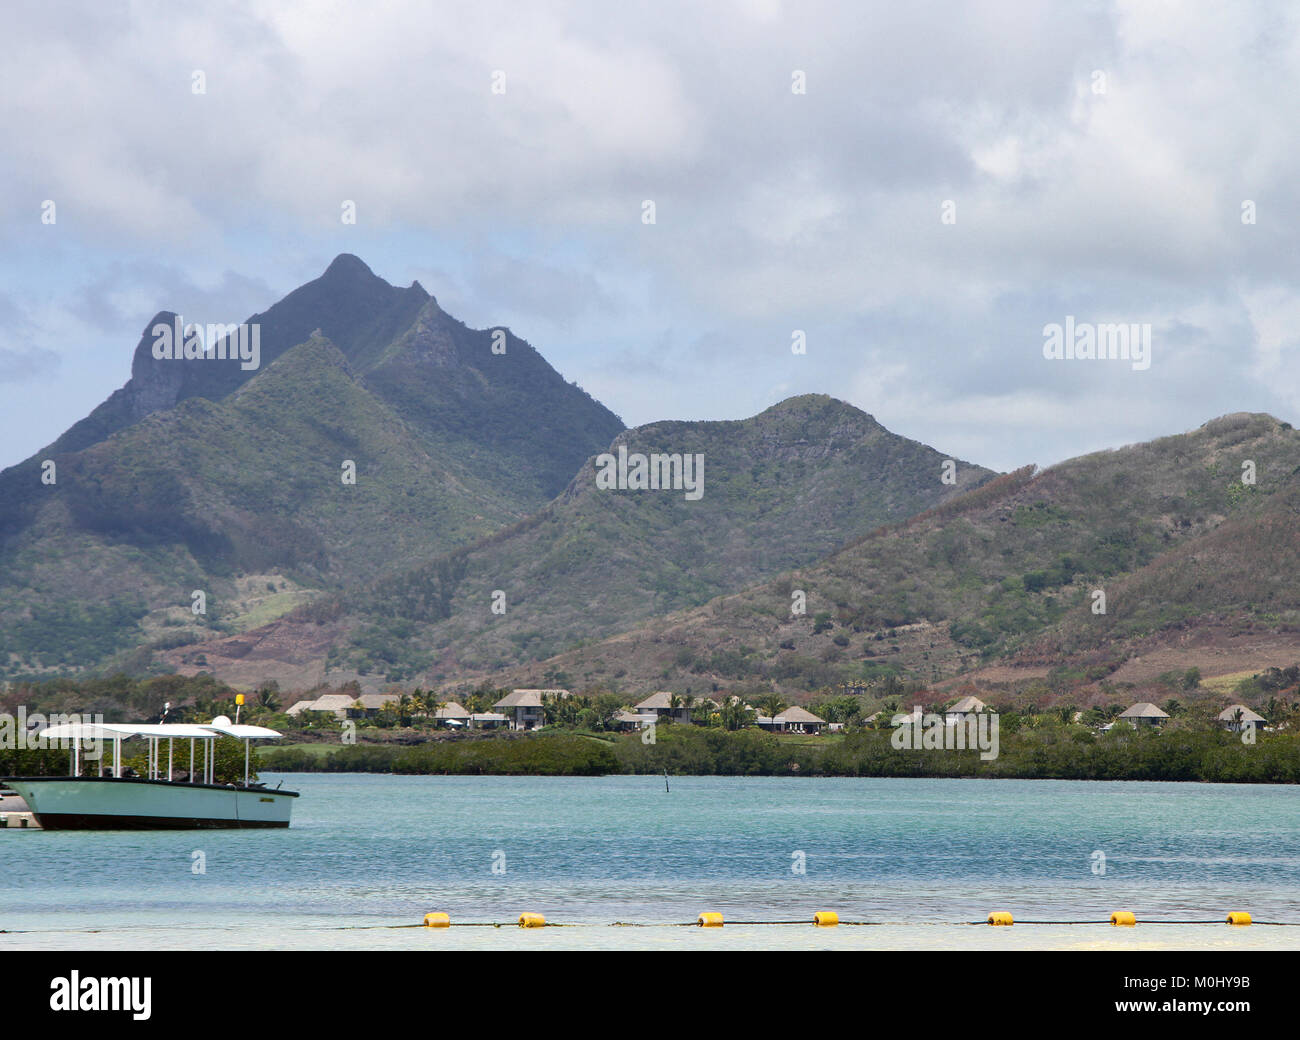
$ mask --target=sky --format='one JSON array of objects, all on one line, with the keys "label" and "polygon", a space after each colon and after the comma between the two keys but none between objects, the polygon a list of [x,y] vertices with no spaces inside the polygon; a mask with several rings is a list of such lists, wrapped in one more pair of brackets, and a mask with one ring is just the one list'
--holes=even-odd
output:
[{"label": "sky", "polygon": [[[949,455],[1004,470],[1182,432],[1230,411],[1267,412],[1294,423],[1300,410],[1300,133],[1300,10],[1292,3],[838,3],[720,0],[710,3],[228,3],[178,11],[166,3],[18,3],[0,7],[0,411],[0,468],[36,453],[125,382],[143,326],[162,308],[200,323],[241,321],[322,272],[337,253],[354,253],[393,285],[417,281],[471,327],[507,326],[632,426],[661,419],[742,419],[796,393],[829,393]],[[1151,363],[1044,356],[1047,325],[1149,325]]]}]

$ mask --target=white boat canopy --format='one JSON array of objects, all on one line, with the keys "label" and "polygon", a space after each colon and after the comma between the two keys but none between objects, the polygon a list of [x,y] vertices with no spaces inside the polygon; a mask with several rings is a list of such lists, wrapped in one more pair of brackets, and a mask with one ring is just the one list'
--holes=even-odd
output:
[{"label": "white boat canopy", "polygon": [[279,732],[268,728],[245,724],[234,724],[228,723],[222,724],[220,718],[205,727],[214,731],[219,735],[226,735],[241,739],[277,739],[281,736]]},{"label": "white boat canopy", "polygon": [[75,723],[49,726],[39,732],[38,736],[51,740],[120,740],[138,736],[201,739],[216,739],[220,732],[209,726],[190,724],[112,724]]},{"label": "white boat canopy", "polygon": [[234,724],[227,716],[221,715],[206,724],[188,723],[67,723],[47,727],[35,735],[48,741],[71,743],[73,775],[80,775],[80,751],[82,742],[112,742],[114,751],[112,776],[121,778],[121,742],[137,736],[149,741],[148,780],[161,779],[161,740],[168,740],[168,761],[165,779],[172,780],[173,740],[187,738],[190,742],[190,765],[187,782],[194,783],[195,741],[203,741],[202,783],[213,783],[215,763],[212,742],[223,736],[243,740],[245,744],[245,787],[249,782],[250,742],[254,739],[277,739],[282,735],[277,731],[260,726]]}]

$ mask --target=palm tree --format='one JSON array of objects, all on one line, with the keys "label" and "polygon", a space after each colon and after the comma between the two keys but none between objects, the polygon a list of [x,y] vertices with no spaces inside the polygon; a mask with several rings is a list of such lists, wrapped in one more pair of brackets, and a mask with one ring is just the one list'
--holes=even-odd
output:
[{"label": "palm tree", "polygon": [[261,687],[257,692],[258,705],[271,712],[278,711],[281,705],[278,694],[278,685],[273,681]]},{"label": "palm tree", "polygon": [[738,697],[732,696],[725,701],[720,713],[721,721],[724,728],[730,731],[738,730],[752,724],[752,709],[748,708]]},{"label": "palm tree", "polygon": [[427,704],[425,691],[421,688],[417,687],[412,693],[411,697],[412,711],[413,715],[420,715],[423,723],[427,726],[428,718],[430,713]]},{"label": "palm tree", "polygon": [[763,696],[758,702],[758,706],[763,713],[771,718],[775,718],[786,706],[784,700],[774,692]]},{"label": "palm tree", "polygon": [[422,709],[429,720],[436,726],[438,713],[446,705],[446,701],[441,695],[429,690],[424,693],[422,699]]},{"label": "palm tree", "polygon": [[[1289,728],[1293,728],[1297,713],[1300,708],[1300,702],[1292,702],[1284,699],[1279,710],[1279,714],[1282,724]],[[1273,719],[1274,727],[1278,725],[1279,719]]]}]

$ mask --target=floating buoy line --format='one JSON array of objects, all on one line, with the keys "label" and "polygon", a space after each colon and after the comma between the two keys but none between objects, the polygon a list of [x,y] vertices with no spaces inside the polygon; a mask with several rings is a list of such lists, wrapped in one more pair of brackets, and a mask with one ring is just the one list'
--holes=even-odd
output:
[{"label": "floating buoy line", "polygon": [[[955,921],[843,920],[835,911],[818,911],[813,916],[795,920],[741,920],[725,921],[723,913],[711,911],[702,912],[694,921],[675,921],[551,922],[539,913],[523,912],[513,921],[453,921],[447,912],[428,912],[420,922],[395,924],[341,925],[327,930],[388,930],[418,928],[603,928],[607,927],[630,928],[705,928],[768,926],[787,927],[895,927],[1034,926],[1077,926],[1100,925],[1134,928],[1139,925],[1180,926],[1206,925],[1300,927],[1300,922],[1254,920],[1248,911],[1232,911],[1224,918],[1202,919],[1183,919],[1137,918],[1132,911],[1115,911],[1106,919],[1015,920],[1010,912],[994,911],[983,921]],[[65,933],[99,934],[104,928],[60,928],[56,929],[0,929],[0,935],[25,934],[50,931]]]},{"label": "floating buoy line", "polygon": [[[817,927],[860,926],[912,926],[916,925],[949,926],[986,925],[1008,927],[1018,924],[1022,926],[1074,926],[1106,924],[1119,927],[1135,927],[1140,922],[1132,911],[1114,911],[1108,919],[1015,920],[1010,912],[992,911],[984,921],[967,921],[951,922],[842,920],[835,911],[818,911],[812,917],[795,920],[734,920],[728,923],[721,912],[707,911],[699,914],[695,921],[643,922],[616,921],[607,923],[578,922],[566,923],[550,922],[540,913],[522,912],[514,922],[453,922],[446,912],[429,912],[420,924],[349,926],[344,928],[477,927],[511,927],[532,928],[555,927],[685,927],[720,928],[727,924],[734,926],[811,926]],[[1225,924],[1239,927],[1253,924],[1300,928],[1300,922],[1254,921],[1247,911],[1235,911],[1227,914],[1226,918],[1202,919],[1145,919],[1140,923],[1155,925],[1192,925]]]}]

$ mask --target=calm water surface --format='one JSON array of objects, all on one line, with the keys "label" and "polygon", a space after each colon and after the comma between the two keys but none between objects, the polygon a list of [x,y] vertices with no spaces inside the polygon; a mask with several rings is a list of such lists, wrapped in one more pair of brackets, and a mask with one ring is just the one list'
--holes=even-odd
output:
[{"label": "calm water surface", "polygon": [[[1258,921],[1300,922],[1300,788],[1273,786],[895,779],[673,778],[667,794],[662,777],[549,778],[431,777],[301,774],[282,778],[301,793],[288,831],[124,832],[0,831],[0,948],[790,948],[1297,947],[1300,927],[1149,924],[1153,919],[1220,921],[1228,910],[1248,909]],[[720,910],[729,921],[804,921],[823,908],[872,927],[728,926],[720,931],[675,927],[705,910]],[[430,910],[447,911],[454,921],[511,922],[525,909],[572,926],[525,933],[516,928],[411,929]],[[1106,921],[1113,909],[1132,909],[1143,924],[1132,930],[1100,925],[969,926],[995,909],[1010,910],[1018,921]],[[206,873],[194,873],[195,852],[204,854]],[[1098,851],[1105,855],[1105,873],[1093,873]]]}]

